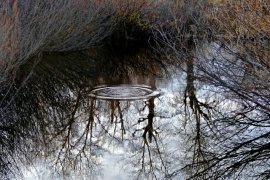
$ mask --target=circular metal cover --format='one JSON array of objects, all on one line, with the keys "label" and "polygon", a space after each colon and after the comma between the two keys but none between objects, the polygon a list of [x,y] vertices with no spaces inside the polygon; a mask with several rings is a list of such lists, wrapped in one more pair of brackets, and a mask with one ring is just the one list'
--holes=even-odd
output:
[{"label": "circular metal cover", "polygon": [[149,99],[160,95],[160,92],[153,90],[150,86],[140,85],[128,85],[122,84],[124,85],[110,86],[98,86],[96,87],[91,91],[89,96],[93,98],[107,100],[132,100]]}]

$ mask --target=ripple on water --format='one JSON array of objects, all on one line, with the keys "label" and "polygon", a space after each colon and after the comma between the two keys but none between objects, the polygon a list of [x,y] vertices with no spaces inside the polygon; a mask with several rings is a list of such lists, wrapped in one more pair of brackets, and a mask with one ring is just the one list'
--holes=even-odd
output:
[{"label": "ripple on water", "polygon": [[159,96],[160,94],[161,93],[157,91],[152,89],[150,86],[142,85],[134,85],[120,84],[122,85],[112,86],[98,86],[96,87],[91,91],[89,96],[93,98],[99,99],[110,100],[133,100],[148,99]]}]

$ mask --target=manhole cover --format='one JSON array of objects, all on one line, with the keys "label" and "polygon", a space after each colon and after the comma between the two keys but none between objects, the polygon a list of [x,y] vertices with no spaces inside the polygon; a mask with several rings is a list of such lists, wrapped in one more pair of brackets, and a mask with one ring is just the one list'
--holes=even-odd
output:
[{"label": "manhole cover", "polygon": [[98,99],[111,100],[130,100],[149,99],[160,95],[160,92],[153,90],[150,86],[140,85],[118,85],[116,86],[100,86],[96,87],[91,91],[90,96],[90,97]]}]

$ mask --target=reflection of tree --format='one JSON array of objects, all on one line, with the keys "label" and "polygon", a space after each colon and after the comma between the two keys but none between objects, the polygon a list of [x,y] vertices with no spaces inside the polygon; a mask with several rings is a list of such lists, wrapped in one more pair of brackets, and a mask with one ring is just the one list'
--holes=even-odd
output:
[{"label": "reflection of tree", "polygon": [[[149,99],[147,104],[148,108],[148,114],[146,118],[142,118],[138,120],[139,127],[134,129],[134,124],[132,122],[136,119],[128,119],[135,115],[129,115],[129,109],[141,109],[137,106],[139,102],[135,105],[131,105],[130,102],[120,101],[114,100],[106,101],[90,98],[86,106],[82,108],[79,104],[80,101],[84,101],[82,96],[78,94],[77,99],[68,121],[59,127],[62,129],[54,130],[55,134],[49,134],[53,138],[47,138],[49,145],[48,149],[51,154],[54,150],[58,154],[56,163],[61,166],[74,165],[73,163],[89,163],[90,167],[92,167],[94,163],[94,159],[90,158],[95,156],[95,154],[100,154],[99,151],[104,151],[103,147],[107,147],[110,152],[110,146],[117,145],[122,142],[130,142],[130,144],[137,144],[142,141],[142,147],[140,145],[131,152],[131,157],[136,158],[134,161],[139,161],[137,165],[141,167],[137,170],[138,178],[143,176],[157,178],[157,174],[163,174],[159,171],[164,171],[166,174],[166,168],[162,151],[159,146],[158,138],[155,134],[155,130],[153,126],[154,114],[154,98]],[[135,133],[139,131],[143,131],[140,134],[138,139],[134,141]],[[89,110],[83,111],[81,116],[78,112],[80,108]],[[52,144],[51,143],[55,141],[55,148],[51,148]],[[162,164],[158,166],[157,160]],[[78,125],[77,129],[72,127],[76,126]]]},{"label": "reflection of tree", "polygon": [[[83,99],[82,92],[79,91],[75,98],[68,115],[62,119],[62,118],[58,116],[54,117],[57,121],[51,121],[52,126],[46,127],[49,131],[43,132],[45,136],[44,140],[45,146],[45,150],[44,152],[48,159],[49,160],[54,162],[56,166],[60,166],[65,174],[73,169],[79,170],[87,167],[90,171],[88,172],[94,171],[98,162],[98,152],[104,149],[98,145],[98,142],[92,140],[93,119],[93,115],[91,111],[93,111],[93,107],[91,105],[88,114],[88,106],[84,105]],[[89,116],[87,117],[87,113]]]},{"label": "reflection of tree", "polygon": [[[143,144],[138,153],[139,155],[141,152],[141,157],[138,162],[136,160],[134,164],[137,163],[142,166],[138,169],[136,173],[137,175],[137,179],[139,179],[145,177],[153,179],[158,179],[158,177],[163,176],[165,176],[160,174],[165,174],[166,176],[167,172],[166,165],[163,159],[163,154],[162,150],[159,145],[160,143],[158,139],[158,134],[154,127],[154,120],[155,114],[154,110],[155,106],[154,102],[154,98],[150,98],[147,105],[148,107],[148,114],[146,118],[139,119],[138,122],[139,123],[146,121],[146,126],[143,127],[143,136],[142,134],[143,140]],[[154,144],[150,144],[152,143],[152,139],[154,139]],[[137,129],[134,133],[139,130],[141,129]]]},{"label": "reflection of tree", "polygon": [[[152,178],[157,178],[167,173],[166,163],[163,158],[164,154],[164,148],[160,142],[160,138],[157,131],[154,126],[155,113],[154,110],[155,107],[154,102],[155,98],[151,98],[145,102],[143,101],[136,101],[133,103],[127,101],[109,100],[106,101],[90,98],[90,111],[93,115],[90,114],[91,120],[93,117],[94,126],[90,127],[96,127],[100,126],[99,130],[97,129],[93,130],[92,132],[98,133],[98,136],[91,135],[92,138],[102,139],[103,145],[111,147],[105,144],[115,145],[119,145],[119,142],[128,144],[128,147],[124,147],[128,151],[127,155],[128,159],[124,160],[133,165],[132,173],[135,173],[138,179],[145,177]],[[136,114],[144,114],[144,117],[136,117]],[[133,123],[137,118],[137,123]]]},{"label": "reflection of tree", "polygon": [[[172,51],[175,55],[175,61],[179,62],[181,68],[186,72],[187,78],[185,97],[185,103],[194,115],[189,117],[197,123],[188,122],[195,125],[195,140],[193,144],[198,150],[194,157],[197,161],[191,161],[187,167],[191,172],[190,179],[213,179],[234,178],[239,179],[249,177],[263,179],[269,179],[269,155],[267,138],[269,134],[269,64],[267,58],[269,59],[269,34],[266,30],[268,26],[266,20],[269,14],[264,12],[269,8],[264,1],[244,1],[239,2],[228,0],[222,1],[179,1],[179,6],[174,6],[171,11],[174,18],[166,27],[161,28],[162,37],[161,41],[168,46],[168,58]],[[204,87],[212,97],[207,101],[203,92]],[[180,170],[173,175],[179,175]]]},{"label": "reflection of tree", "polygon": [[[89,93],[88,88],[84,89],[73,88],[73,82],[75,82],[78,76],[75,74],[71,74],[68,76],[63,76],[63,78],[73,78],[62,81],[68,83],[67,85],[72,88],[70,93],[69,91],[61,95],[69,97],[64,100],[70,105],[68,106],[58,104],[54,107],[47,106],[50,110],[52,107],[52,112],[46,110],[46,124],[44,125],[42,133],[44,137],[45,147],[45,154],[47,154],[47,160],[54,160],[54,156],[57,156],[55,164],[60,167],[66,172],[71,168],[76,168],[76,169],[85,165],[93,170],[100,160],[99,157],[106,149],[109,144],[118,144],[130,137],[125,135],[127,130],[130,126],[130,124],[124,121],[124,117],[130,107],[130,103],[122,103],[118,101],[103,102],[92,99],[88,100],[87,94]],[[60,75],[72,72],[72,71],[60,68]],[[85,82],[92,84],[100,83],[88,78]],[[109,74],[116,71],[113,66],[109,66],[110,71],[105,72]],[[84,79],[83,76],[88,76],[87,72],[79,77],[80,81]],[[119,66],[123,68],[120,72],[122,75],[125,71],[126,66]],[[106,76],[111,77],[105,74],[104,73],[106,82],[110,84],[110,80],[107,80]],[[58,109],[58,106],[66,108],[62,110]],[[128,78],[127,73],[123,80]],[[119,82],[114,79],[111,80],[114,82]],[[107,117],[106,112],[110,112]],[[55,87],[49,87],[55,90]],[[130,70],[131,66],[127,69]],[[120,79],[123,76],[119,76]]]},{"label": "reflection of tree", "polygon": [[[50,165],[54,165],[58,171],[62,170],[64,176],[68,176],[71,172],[90,168],[89,174],[96,172],[99,164],[101,155],[110,149],[109,145],[115,146],[132,137],[131,128],[131,124],[133,119],[131,115],[126,115],[131,105],[131,102],[123,103],[119,101],[103,102],[88,98],[89,90],[95,85],[101,83],[120,83],[122,79],[126,83],[140,81],[150,74],[151,78],[155,72],[154,68],[158,69],[157,65],[153,66],[150,60],[143,62],[143,58],[147,58],[147,55],[141,54],[139,61],[136,56],[125,61],[115,58],[111,62],[103,57],[99,57],[97,62],[92,55],[93,49],[80,52],[45,54],[41,62],[32,70],[32,61],[22,67],[15,80],[17,84],[10,89],[10,97],[6,97],[7,101],[14,97],[10,104],[10,117],[15,121],[8,124],[11,139],[17,137],[19,143],[23,144],[26,149],[31,149],[31,154],[27,151],[22,152],[21,156],[28,155],[29,160],[40,159],[45,159]],[[12,158],[19,153],[12,150],[11,142],[6,147],[11,148],[3,151],[9,153],[7,156],[11,163],[15,163]],[[140,78],[135,81],[131,79],[134,74],[138,75],[142,68],[145,70]],[[109,64],[107,71],[104,69],[104,60]],[[25,73],[31,69],[31,76],[25,76]],[[27,78],[26,84],[21,85],[22,80]],[[12,139],[7,140],[11,141],[18,142]],[[2,129],[8,126],[1,126]],[[140,63],[140,68],[136,67]],[[112,77],[112,73],[117,75]],[[21,88],[17,92],[17,87]],[[133,108],[134,113],[137,108]],[[130,117],[130,121],[125,120]],[[133,63],[137,60],[138,64]],[[105,116],[108,111],[110,114]],[[76,58],[76,64],[73,63]],[[102,82],[99,81],[103,78]]]}]

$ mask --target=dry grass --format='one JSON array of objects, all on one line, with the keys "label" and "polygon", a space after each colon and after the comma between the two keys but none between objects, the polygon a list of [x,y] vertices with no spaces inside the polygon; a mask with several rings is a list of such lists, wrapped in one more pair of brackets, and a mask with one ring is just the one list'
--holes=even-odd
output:
[{"label": "dry grass", "polygon": [[15,69],[31,57],[45,51],[64,51],[84,49],[97,44],[106,37],[111,34],[115,25],[120,19],[129,18],[136,21],[143,26],[153,26],[160,23],[159,20],[163,18],[162,14],[166,15],[164,10],[166,6],[162,3],[151,0],[130,0],[126,1],[122,0],[73,0],[69,1],[61,0],[54,0],[46,1],[40,0],[27,2],[15,0],[11,5],[5,2],[0,2],[0,11],[1,15],[0,22],[0,68],[1,74],[7,74]]}]

